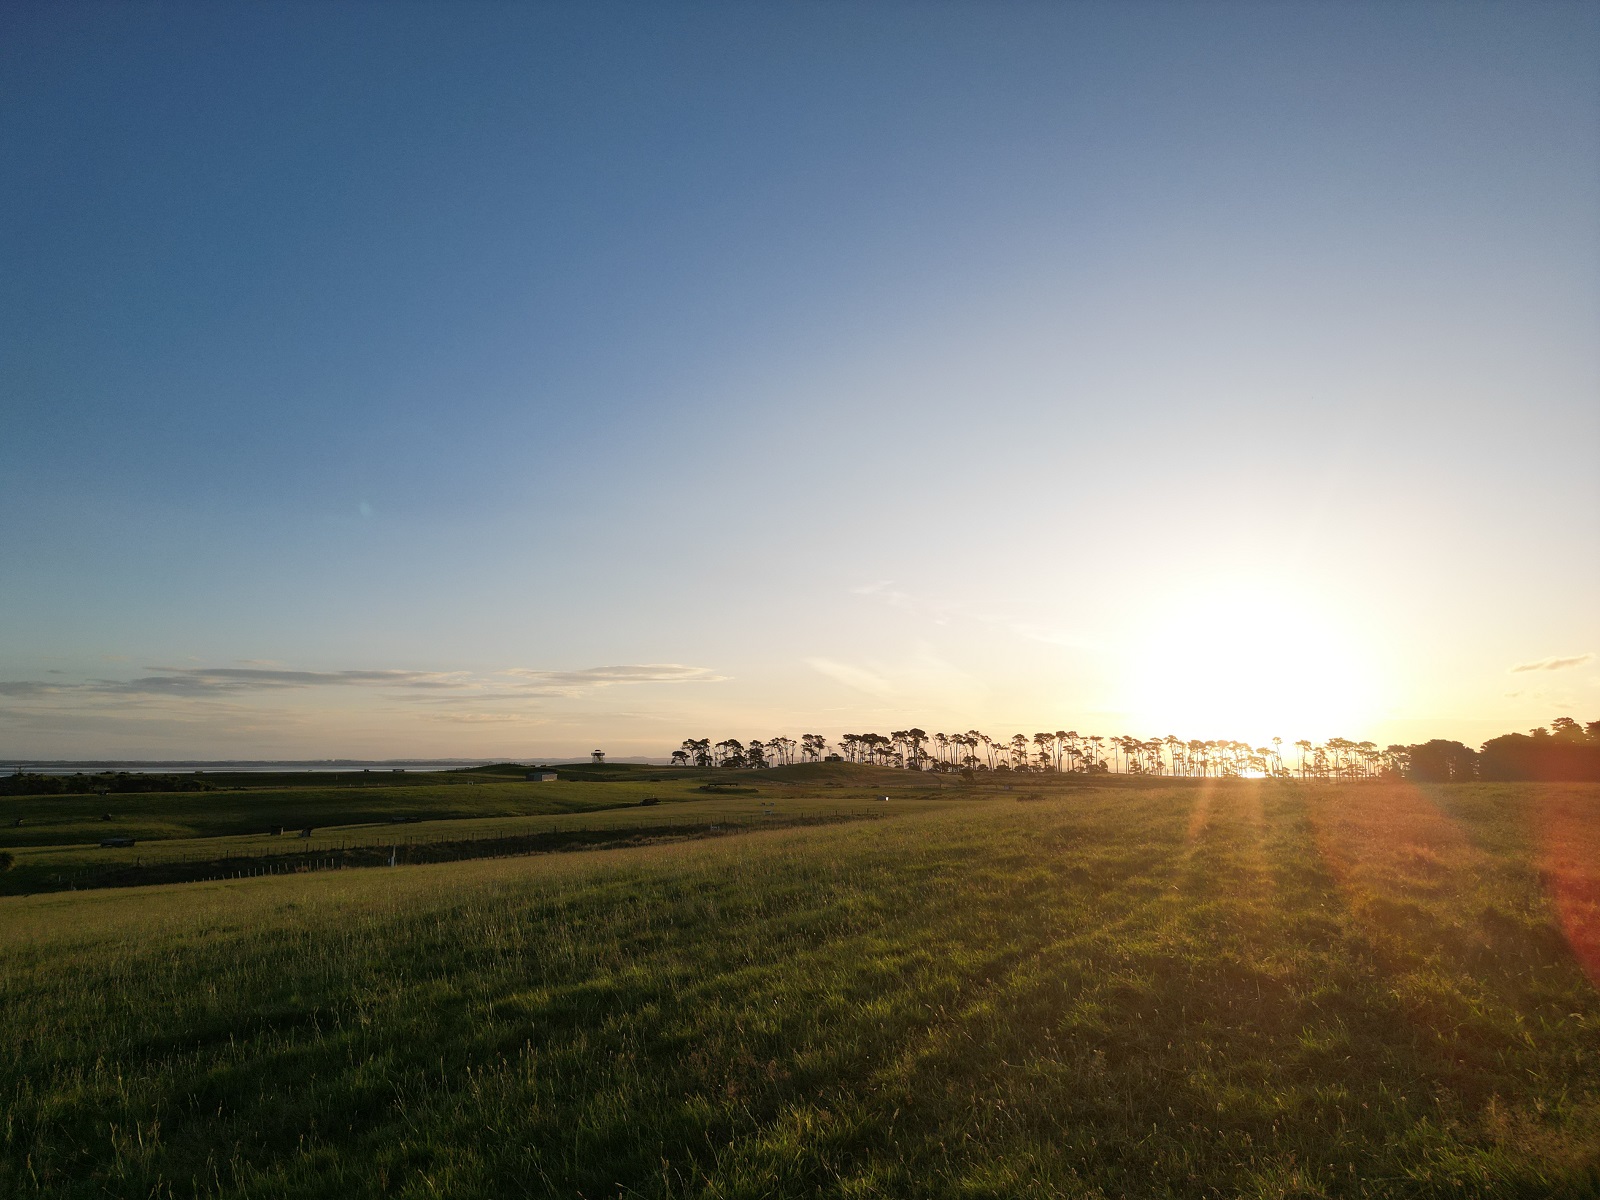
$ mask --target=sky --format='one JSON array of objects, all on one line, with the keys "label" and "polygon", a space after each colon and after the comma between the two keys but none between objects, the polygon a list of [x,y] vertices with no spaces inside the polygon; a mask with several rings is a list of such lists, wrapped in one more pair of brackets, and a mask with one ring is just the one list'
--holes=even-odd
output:
[{"label": "sky", "polygon": [[5,4],[0,24],[0,758],[204,758],[664,756],[683,739],[926,729],[1263,739],[1465,740],[1600,712],[1600,8],[1587,4]]}]

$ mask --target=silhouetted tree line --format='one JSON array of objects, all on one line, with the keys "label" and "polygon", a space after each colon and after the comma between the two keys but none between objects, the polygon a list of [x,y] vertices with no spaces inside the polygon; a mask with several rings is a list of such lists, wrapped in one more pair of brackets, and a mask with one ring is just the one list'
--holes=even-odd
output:
[{"label": "silhouetted tree line", "polygon": [[1545,728],[1497,737],[1475,751],[1458,742],[1435,739],[1421,744],[1385,746],[1334,737],[1319,744],[1303,739],[1292,744],[1297,756],[1286,760],[1281,737],[1262,747],[1239,741],[1094,735],[1064,730],[997,738],[977,730],[930,734],[919,728],[880,733],[845,733],[832,742],[820,734],[753,740],[690,738],[671,754],[674,765],[752,770],[818,760],[863,763],[912,770],[970,774],[978,772],[1116,773],[1200,777],[1265,777],[1319,779],[1409,778],[1424,781],[1511,780],[1600,781],[1600,720],[1583,726],[1564,716]]},{"label": "silhouetted tree line", "polygon": [[1488,740],[1477,752],[1458,742],[1436,740],[1409,748],[1408,776],[1419,780],[1440,781],[1477,779],[1488,781],[1600,781],[1600,721],[1592,721],[1582,726],[1569,717],[1556,718],[1548,728],[1539,727],[1526,734],[1510,733]]},{"label": "silhouetted tree line", "polygon": [[106,772],[89,775],[79,773],[68,776],[18,772],[8,776],[0,776],[0,795],[41,795],[212,791],[215,785],[191,775],[171,775],[118,772]]}]

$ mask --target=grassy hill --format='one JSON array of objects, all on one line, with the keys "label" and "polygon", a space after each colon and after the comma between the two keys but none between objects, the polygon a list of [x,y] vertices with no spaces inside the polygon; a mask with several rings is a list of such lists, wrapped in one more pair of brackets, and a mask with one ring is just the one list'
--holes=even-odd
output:
[{"label": "grassy hill", "polygon": [[0,843],[8,847],[70,844],[117,834],[145,839],[235,836],[260,832],[273,824],[292,828],[386,822],[396,816],[432,820],[524,815],[595,810],[637,804],[646,794],[680,796],[695,794],[686,780],[672,785],[601,786],[561,780],[548,783],[515,782],[493,779],[480,784],[469,781],[447,785],[432,782],[378,786],[312,784],[295,787],[257,787],[246,790],[101,796],[12,797],[0,801]]},{"label": "grassy hill", "polygon": [[1600,1185],[1600,999],[1579,955],[1600,951],[1600,788],[1522,785],[1416,788],[1246,784],[977,791],[971,798],[888,804],[896,819],[623,850],[0,900],[0,1194],[72,1196],[1401,1196],[1597,1195]]},{"label": "grassy hill", "polygon": [[748,794],[829,794],[842,787],[864,799],[887,790],[899,795],[956,795],[957,781],[944,793],[935,779],[880,767],[816,764],[759,772],[584,764],[558,766],[555,782],[526,782],[527,767],[513,764],[436,774],[368,773],[212,776],[207,790],[97,794],[83,793],[0,796],[0,848],[86,843],[114,834],[144,839],[236,836],[259,832],[271,825],[324,827],[386,822],[395,817],[442,820],[591,811],[629,807],[650,796],[665,802],[704,799],[707,794],[742,789]]},{"label": "grassy hill", "polygon": [[[807,766],[766,773],[583,764],[559,767],[560,778],[550,782],[525,781],[526,767],[511,764],[440,774],[248,775],[249,787],[208,786],[204,791],[0,796],[0,849],[13,856],[13,869],[0,873],[0,895],[78,888],[376,862],[374,856],[344,856],[351,848],[396,848],[399,862],[502,854],[514,849],[506,841],[535,834],[617,832],[621,841],[650,826],[655,839],[730,822],[787,824],[857,815],[882,794],[894,794],[901,808],[967,795],[924,777],[878,767]],[[132,839],[132,847],[106,847],[105,839]],[[576,840],[587,846],[608,839],[585,837]]]}]

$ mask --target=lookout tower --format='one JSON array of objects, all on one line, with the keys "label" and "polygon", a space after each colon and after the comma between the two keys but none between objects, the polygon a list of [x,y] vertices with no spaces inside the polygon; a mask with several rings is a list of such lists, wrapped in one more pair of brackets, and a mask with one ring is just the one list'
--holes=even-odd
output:
[{"label": "lookout tower", "polygon": [[605,756],[605,751],[598,749],[594,749],[591,753],[592,762],[597,765],[603,764]]}]

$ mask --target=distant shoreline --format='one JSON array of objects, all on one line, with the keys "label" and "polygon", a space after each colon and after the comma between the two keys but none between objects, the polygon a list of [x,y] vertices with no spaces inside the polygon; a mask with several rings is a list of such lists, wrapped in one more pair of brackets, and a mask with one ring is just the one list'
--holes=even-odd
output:
[{"label": "distant shoreline", "polygon": [[[93,760],[53,760],[0,758],[0,773],[64,774],[113,772],[146,773],[206,772],[223,773],[330,773],[369,770],[406,771],[410,772],[447,771],[518,760],[501,757],[451,759],[397,759],[375,760],[345,759],[295,760],[145,760],[123,759]],[[588,758],[552,759],[535,756],[527,758],[528,762],[556,766],[580,762],[587,764]],[[610,760],[620,764],[668,765],[670,760],[656,760],[639,757]]]}]

